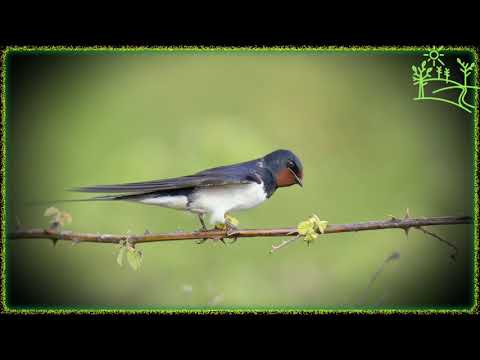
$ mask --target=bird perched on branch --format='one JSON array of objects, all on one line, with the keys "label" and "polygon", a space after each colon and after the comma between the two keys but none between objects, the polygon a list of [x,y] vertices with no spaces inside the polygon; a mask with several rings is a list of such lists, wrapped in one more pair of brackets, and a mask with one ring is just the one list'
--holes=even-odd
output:
[{"label": "bird perched on branch", "polygon": [[298,157],[289,150],[277,150],[263,157],[253,160],[236,164],[207,169],[192,175],[167,179],[133,183],[110,185],[102,185],[74,188],[70,191],[98,193],[117,193],[113,195],[105,195],[79,201],[95,201],[116,200],[131,201],[174,209],[188,211],[198,215],[203,230],[206,230],[204,216],[209,215],[211,224],[218,226],[220,224],[230,230],[235,227],[229,219],[235,219],[227,214],[232,211],[250,209],[260,204],[272,196],[278,187],[285,187],[297,184],[303,187],[303,166]]}]

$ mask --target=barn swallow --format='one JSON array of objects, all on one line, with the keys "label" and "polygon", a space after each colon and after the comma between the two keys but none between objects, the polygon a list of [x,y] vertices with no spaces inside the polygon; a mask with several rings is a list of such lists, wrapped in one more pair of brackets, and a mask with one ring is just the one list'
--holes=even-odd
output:
[{"label": "barn swallow", "polygon": [[278,188],[297,184],[303,187],[303,167],[299,158],[289,150],[277,150],[261,158],[236,164],[212,168],[188,176],[134,183],[81,187],[70,189],[72,191],[96,193],[117,193],[110,195],[105,195],[83,200],[84,201],[107,200],[119,200],[136,202],[191,212],[197,215],[201,223],[203,231],[207,229],[204,220],[205,215],[210,215],[210,223],[214,225],[221,224],[230,225],[225,217],[229,212],[253,208],[270,198]]}]

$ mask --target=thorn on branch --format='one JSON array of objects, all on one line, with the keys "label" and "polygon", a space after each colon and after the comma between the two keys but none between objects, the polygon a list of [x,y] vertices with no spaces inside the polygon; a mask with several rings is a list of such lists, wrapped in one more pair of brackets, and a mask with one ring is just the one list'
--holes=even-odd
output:
[{"label": "thorn on branch", "polygon": [[386,216],[390,218],[389,221],[392,222],[396,222],[401,221],[393,215],[389,214]]},{"label": "thorn on branch", "polygon": [[404,218],[405,220],[410,219],[410,212],[409,208],[406,208],[406,212]]},{"label": "thorn on branch", "polygon": [[[410,215],[410,211],[408,207],[407,206],[404,218],[404,220],[409,220],[411,218]],[[410,226],[406,226],[404,227],[403,228],[403,229],[405,233],[407,240],[408,238],[410,228]]]}]

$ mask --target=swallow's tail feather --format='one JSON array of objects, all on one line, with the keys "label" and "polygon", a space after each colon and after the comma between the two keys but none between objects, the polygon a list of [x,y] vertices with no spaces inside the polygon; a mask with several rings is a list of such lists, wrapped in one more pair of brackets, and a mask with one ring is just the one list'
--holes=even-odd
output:
[{"label": "swallow's tail feather", "polygon": [[106,195],[104,196],[99,196],[91,198],[79,199],[62,199],[58,200],[42,201],[37,201],[27,202],[26,205],[31,206],[43,206],[62,203],[77,202],[103,201],[114,200],[120,200],[122,197],[122,195]]},{"label": "swallow's tail feather", "polygon": [[[173,195],[174,191],[157,191],[153,192],[145,192],[129,194],[119,194],[105,195],[82,199],[66,199],[46,201],[40,201],[30,202],[26,205],[35,206],[42,206],[55,204],[60,203],[79,202],[102,201],[128,200],[140,200],[149,197],[154,194],[158,196],[163,195]],[[183,192],[181,190],[174,192]]]},{"label": "swallow's tail feather", "polygon": [[220,186],[220,185],[235,184],[258,182],[250,173],[245,174],[243,173],[239,174],[229,171],[224,170],[218,173],[212,170],[209,170],[193,175],[175,178],[134,183],[89,186],[72,188],[67,190],[78,192],[105,193],[135,193],[134,196],[144,193],[149,193],[161,191],[185,189],[197,187]]}]

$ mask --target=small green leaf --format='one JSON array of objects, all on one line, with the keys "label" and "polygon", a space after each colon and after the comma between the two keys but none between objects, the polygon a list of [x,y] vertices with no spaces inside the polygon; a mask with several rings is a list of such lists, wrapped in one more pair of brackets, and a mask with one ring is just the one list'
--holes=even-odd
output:
[{"label": "small green leaf", "polygon": [[328,224],[328,221],[321,221],[318,216],[314,214],[310,219],[310,221],[312,221],[315,226],[315,230],[317,230],[321,233],[323,234]]},{"label": "small green leaf", "polygon": [[320,220],[316,214],[313,214],[308,220],[300,222],[297,227],[298,234],[303,236],[305,240],[308,244],[314,240],[318,237],[318,232],[323,234],[328,225],[328,221],[324,221]]},{"label": "small green leaf", "polygon": [[234,217],[230,215],[226,214],[224,217],[230,224],[234,226],[238,226],[239,224],[239,220]]},{"label": "small green leaf", "polygon": [[142,260],[142,257],[135,249],[129,248],[127,254],[127,260],[132,269],[136,271],[140,268]]},{"label": "small green leaf", "polygon": [[318,234],[314,231],[308,231],[305,235],[305,241],[310,242],[314,240],[318,237]]},{"label": "small green leaf", "polygon": [[60,212],[57,208],[53,207],[50,207],[46,209],[44,213],[44,216],[55,216],[53,215],[57,216]]},{"label": "small green leaf", "polygon": [[314,241],[318,236],[318,234],[312,229],[305,234],[304,239],[307,243],[307,245],[311,245],[309,244]]},{"label": "small green leaf", "polygon": [[222,223],[217,223],[219,224],[215,224],[215,228],[219,230],[224,230],[226,229],[226,225]]},{"label": "small green leaf", "polygon": [[117,257],[117,261],[118,265],[122,267],[124,263],[124,257],[126,249],[126,247],[124,246],[122,246],[119,251]]},{"label": "small green leaf", "polygon": [[319,221],[317,225],[318,229],[320,232],[320,233],[324,234],[325,231],[328,225],[328,221]]},{"label": "small green leaf", "polygon": [[305,235],[313,228],[313,224],[308,220],[306,221],[300,222],[297,227],[298,234]]},{"label": "small green leaf", "polygon": [[63,212],[61,213],[62,225],[66,223],[71,223],[72,221],[72,217],[70,213],[66,212]]}]

